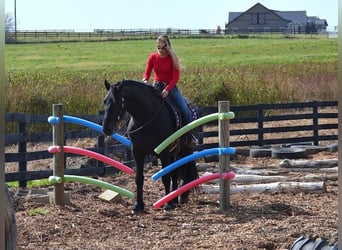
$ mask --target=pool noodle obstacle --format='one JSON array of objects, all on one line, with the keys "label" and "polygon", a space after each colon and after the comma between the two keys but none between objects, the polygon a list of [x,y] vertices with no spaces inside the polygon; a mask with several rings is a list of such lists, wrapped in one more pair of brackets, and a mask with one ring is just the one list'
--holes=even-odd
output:
[{"label": "pool noodle obstacle", "polygon": [[[73,181],[80,182],[97,186],[111,190],[130,198],[133,198],[134,194],[128,190],[118,187],[107,182],[102,181],[87,177],[74,175],[64,175],[64,152],[74,153],[83,155],[97,159],[115,167],[129,174],[134,173],[134,170],[123,164],[98,153],[88,150],[75,147],[64,146],[64,132],[63,123],[60,122],[61,120],[85,126],[95,130],[98,132],[103,134],[102,127],[92,122],[75,117],[63,115],[63,104],[53,104],[53,116],[48,117],[48,122],[53,125],[53,142],[55,146],[49,147],[49,152],[54,154],[54,161],[53,176],[50,176],[49,181],[54,184],[54,200],[56,205],[65,205],[64,192],[64,181]],[[110,136],[127,146],[131,146],[131,142],[126,138],[118,134],[114,134]]]},{"label": "pool noodle obstacle", "polygon": [[222,173],[221,177],[219,173],[214,173],[197,179],[182,186],[176,190],[171,192],[153,204],[153,208],[157,209],[158,208],[159,208],[164,204],[180,195],[185,192],[203,183],[211,181],[215,179],[221,178],[226,180],[227,179],[229,180],[234,178],[236,173],[232,172],[225,172],[227,173]]},{"label": "pool noodle obstacle", "polygon": [[215,148],[203,150],[199,152],[197,152],[182,158],[170,164],[153,175],[152,174],[152,179],[155,181],[159,179],[161,177],[170,172],[176,168],[189,162],[207,155],[212,155],[216,154],[220,155],[227,154],[234,154],[235,152],[235,148],[229,147],[225,148]]},{"label": "pool noodle obstacle", "polygon": [[[235,177],[234,173],[230,174],[230,178],[225,178],[225,171],[227,171],[229,167],[229,158],[221,155],[235,154],[235,149],[227,146],[229,146],[229,129],[227,120],[235,118],[235,113],[229,111],[229,101],[220,101],[218,104],[218,113],[211,114],[195,120],[173,133],[153,150],[158,154],[159,154],[176,139],[198,126],[212,121],[218,119],[219,121],[219,144],[220,148],[205,150],[185,157],[169,165],[152,176],[152,180],[156,180],[160,177],[168,173],[177,167],[205,155],[215,154],[215,153],[220,155],[220,172],[211,177],[220,178],[220,207],[221,211],[227,211],[230,203],[230,193],[229,180]],[[204,182],[208,181],[206,177],[202,177],[187,184],[165,196],[153,205],[157,208],[188,190]]]},{"label": "pool noodle obstacle", "polygon": [[[99,125],[95,123],[88,121],[87,120],[71,116],[65,115],[63,115],[64,122],[67,122],[76,124],[91,128],[92,129],[102,134],[103,134],[102,127]],[[114,139],[129,147],[131,146],[131,141],[125,137],[120,135],[116,133],[115,133],[110,136]],[[50,116],[47,121],[51,124],[58,124],[60,121],[59,117],[54,116]]]},{"label": "pool noodle obstacle", "polygon": [[65,182],[77,182],[94,185],[103,188],[116,192],[120,194],[129,198],[133,198],[134,194],[131,192],[125,189],[103,181],[87,177],[74,175],[64,175],[63,177],[55,176],[50,176],[48,180],[49,180],[49,182],[53,184]]},{"label": "pool noodle obstacle", "polygon": [[47,149],[50,153],[54,153],[61,152],[63,147],[64,152],[78,154],[90,157],[108,164],[128,174],[133,174],[134,170],[125,165],[120,162],[114,160],[101,154],[88,150],[76,147],[68,146],[62,146],[64,147],[58,146],[51,146]]},{"label": "pool noodle obstacle", "polygon": [[233,119],[236,115],[232,112],[229,112],[225,113],[215,113],[208,115],[205,116],[195,120],[178,130],[171,135],[155,148],[154,151],[158,154],[159,154],[169,145],[178,138],[180,137],[191,130],[201,125],[212,121],[217,119],[222,120]]}]

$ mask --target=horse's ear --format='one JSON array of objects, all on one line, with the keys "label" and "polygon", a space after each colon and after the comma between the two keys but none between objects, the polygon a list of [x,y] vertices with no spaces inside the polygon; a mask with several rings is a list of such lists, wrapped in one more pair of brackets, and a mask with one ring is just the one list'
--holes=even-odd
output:
[{"label": "horse's ear", "polygon": [[110,84],[107,80],[106,78],[104,83],[107,90],[108,92],[110,88]]}]

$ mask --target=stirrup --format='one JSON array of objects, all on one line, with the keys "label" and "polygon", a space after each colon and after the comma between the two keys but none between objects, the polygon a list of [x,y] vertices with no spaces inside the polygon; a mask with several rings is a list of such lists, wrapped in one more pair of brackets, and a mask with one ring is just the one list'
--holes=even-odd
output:
[{"label": "stirrup", "polygon": [[194,147],[198,145],[198,140],[193,133],[189,133],[186,137],[186,141],[188,146],[190,147]]}]

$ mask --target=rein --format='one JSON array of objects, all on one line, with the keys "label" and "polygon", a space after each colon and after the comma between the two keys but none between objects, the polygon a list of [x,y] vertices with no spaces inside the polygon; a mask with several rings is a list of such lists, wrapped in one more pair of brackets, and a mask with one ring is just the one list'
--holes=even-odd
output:
[{"label": "rein", "polygon": [[165,102],[165,100],[163,97],[161,105],[159,107],[158,111],[143,125],[136,129],[132,131],[126,131],[125,134],[127,134],[127,135],[135,133],[141,130],[152,122],[157,116],[161,111],[163,106]]}]

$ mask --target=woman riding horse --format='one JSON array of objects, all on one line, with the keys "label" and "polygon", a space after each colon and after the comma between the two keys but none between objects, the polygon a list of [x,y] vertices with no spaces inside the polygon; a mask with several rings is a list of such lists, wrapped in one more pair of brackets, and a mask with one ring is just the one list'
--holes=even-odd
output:
[{"label": "woman riding horse", "polygon": [[[105,111],[102,127],[105,134],[110,135],[118,130],[117,126],[126,111],[131,115],[126,131],[132,143],[132,149],[136,164],[136,203],[133,209],[133,213],[139,213],[144,211],[145,207],[143,199],[144,169],[144,160],[147,155],[156,155],[161,161],[162,167],[166,166],[173,161],[188,155],[194,151],[185,143],[178,144],[178,147],[170,146],[158,155],[153,151],[157,146],[169,136],[177,130],[177,125],[173,114],[173,110],[168,106],[163,98],[156,91],[153,87],[142,82],[130,80],[124,80],[111,86],[106,80],[105,85],[107,92],[104,99]],[[182,179],[184,185],[199,177],[195,162],[193,161],[181,167],[162,177],[162,181],[165,186],[165,195],[178,188],[179,179]],[[177,198],[165,205],[164,209],[170,209],[174,208],[174,204],[178,202]],[[183,203],[187,201],[189,192],[182,194],[180,202]]]}]

